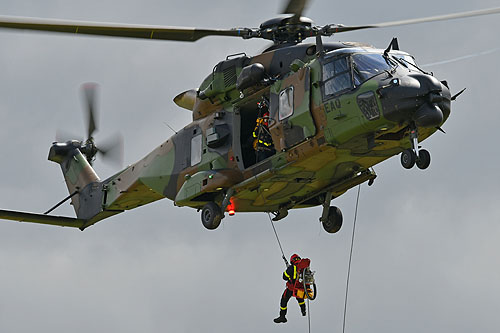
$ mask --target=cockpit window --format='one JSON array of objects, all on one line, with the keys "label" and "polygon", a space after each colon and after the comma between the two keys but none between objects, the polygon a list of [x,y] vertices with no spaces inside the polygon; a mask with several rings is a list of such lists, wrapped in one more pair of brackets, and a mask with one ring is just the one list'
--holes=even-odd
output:
[{"label": "cockpit window", "polygon": [[336,94],[344,90],[352,88],[352,83],[350,67],[348,57],[344,56],[344,57],[334,59],[328,62],[323,65],[323,72],[324,94],[327,96]]},{"label": "cockpit window", "polygon": [[365,53],[361,53],[359,54],[355,54],[352,56],[353,62],[353,67],[355,79],[355,84],[358,85],[367,80],[380,73],[385,71],[392,70],[396,65],[392,61],[385,57],[381,54],[371,53],[373,54]]}]

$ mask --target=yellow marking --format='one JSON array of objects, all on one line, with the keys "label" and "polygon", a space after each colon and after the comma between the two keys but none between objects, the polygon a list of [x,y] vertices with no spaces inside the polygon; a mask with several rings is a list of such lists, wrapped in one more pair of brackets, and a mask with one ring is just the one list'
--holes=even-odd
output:
[{"label": "yellow marking", "polygon": [[284,274],[289,280],[290,278],[290,277],[285,270]]},{"label": "yellow marking", "polygon": [[154,30],[152,30],[151,33],[150,38],[153,39]]},{"label": "yellow marking", "polygon": [[287,310],[287,307],[280,307],[281,310]]},{"label": "yellow marking", "polygon": [[297,277],[297,268],[294,264],[294,276],[293,274],[294,277],[294,281]]},{"label": "yellow marking", "polygon": [[301,305],[305,304],[305,300],[304,302],[299,303],[299,305]]},{"label": "yellow marking", "polygon": [[75,33],[77,34],[79,30],[79,27],[77,25]]}]

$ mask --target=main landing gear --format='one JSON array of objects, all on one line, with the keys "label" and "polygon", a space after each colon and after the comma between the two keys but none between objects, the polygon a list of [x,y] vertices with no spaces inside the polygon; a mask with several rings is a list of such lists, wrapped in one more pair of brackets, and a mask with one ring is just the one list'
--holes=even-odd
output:
[{"label": "main landing gear", "polygon": [[230,203],[230,199],[234,193],[234,189],[229,189],[224,196],[220,207],[216,202],[209,202],[202,208],[201,215],[201,219],[202,223],[207,229],[212,230],[216,229],[220,225],[221,221],[224,217],[224,213],[226,209]]},{"label": "main landing gear", "polygon": [[320,222],[322,222],[323,227],[326,232],[330,233],[334,233],[338,232],[341,228],[343,220],[343,217],[341,211],[338,207],[334,206],[329,206],[332,198],[332,193],[327,191],[326,195],[325,200],[323,204],[323,210],[322,215],[320,218]]},{"label": "main landing gear", "polygon": [[419,149],[418,142],[418,132],[416,126],[410,130],[410,139],[412,147],[413,148],[404,150],[401,154],[401,163],[404,168],[409,169],[413,168],[415,163],[419,169],[426,169],[430,164],[431,159],[430,154],[427,150],[423,149]]},{"label": "main landing gear", "polygon": [[212,230],[216,229],[220,224],[223,217],[223,214],[221,209],[216,203],[212,202],[208,202],[203,208],[201,212],[201,219],[202,223],[207,229]]}]

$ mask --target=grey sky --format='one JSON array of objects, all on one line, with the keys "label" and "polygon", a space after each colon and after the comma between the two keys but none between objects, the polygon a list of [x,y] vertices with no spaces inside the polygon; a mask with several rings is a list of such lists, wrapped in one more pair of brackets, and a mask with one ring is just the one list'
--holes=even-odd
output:
[{"label": "grey sky", "polygon": [[[0,332],[187,332],[306,332],[307,324],[293,300],[290,304],[289,323],[277,327],[271,320],[278,314],[280,295],[284,288],[281,256],[266,214],[241,214],[225,219],[218,231],[205,231],[195,210],[174,207],[171,201],[165,200],[102,221],[83,232],[74,229],[0,221]],[[422,144],[433,156],[428,170],[403,170],[397,156],[374,168],[379,176],[372,187],[362,186],[352,269],[346,332],[497,332],[499,327],[500,289],[500,220],[497,135],[500,116],[498,105],[499,51],[482,56],[427,68],[441,80],[448,80],[453,93],[467,86],[467,90],[452,106],[452,114],[444,127],[446,135],[438,133]],[[224,56],[244,51],[253,56],[265,47],[266,42],[214,37],[186,43],[67,36],[0,30],[0,208],[43,212],[68,194],[58,165],[47,161],[48,150],[58,128],[83,137],[84,129],[79,86],[88,81],[100,83],[100,124],[97,141],[119,131],[125,136],[125,163],[134,163],[173,134],[164,121],[177,130],[190,122],[191,114],[171,102],[179,92],[198,87],[201,81]],[[278,12],[282,3],[229,1],[89,0],[44,1],[4,0],[0,2],[0,14],[95,21],[225,28],[244,26],[255,27]],[[313,332],[340,332],[346,272],[356,193],[354,189],[333,202],[343,210],[345,225],[337,235],[326,235],[319,223],[320,208],[294,211],[276,226],[288,257],[293,251],[312,259],[313,269],[317,271],[318,299],[311,303],[312,328]],[[329,40],[362,41],[384,49],[395,35],[402,49],[412,53],[421,64],[451,59],[499,47],[500,15],[436,23],[341,34]],[[499,6],[498,1],[457,2],[452,0],[407,2],[391,0],[383,3],[371,1],[336,2],[315,0],[305,14],[317,23],[366,24]],[[96,162],[96,172],[104,179],[117,170]],[[69,204],[56,211],[59,215],[75,215]]]}]

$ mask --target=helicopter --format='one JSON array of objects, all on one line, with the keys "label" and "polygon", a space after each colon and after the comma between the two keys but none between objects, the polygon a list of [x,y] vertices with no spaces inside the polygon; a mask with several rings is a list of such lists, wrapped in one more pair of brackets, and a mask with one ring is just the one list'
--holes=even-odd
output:
[{"label": "helicopter", "polygon": [[[5,219],[73,227],[83,230],[99,221],[122,212],[165,198],[173,200],[175,205],[195,208],[201,211],[202,224],[208,229],[217,229],[226,211],[230,216],[236,212],[271,212],[276,222],[285,217],[290,209],[317,206],[323,206],[320,220],[328,233],[335,233],[342,227],[342,213],[338,207],[330,206],[332,200],[353,187],[366,182],[371,185],[377,176],[371,167],[393,156],[401,154],[402,167],[426,169],[430,164],[430,153],[419,144],[440,129],[450,114],[450,106],[463,90],[452,96],[448,83],[419,68],[413,56],[399,49],[397,39],[393,39],[385,50],[354,42],[326,43],[322,39],[337,33],[499,13],[498,8],[409,20],[357,26],[334,24],[315,26],[313,21],[302,16],[307,2],[290,0],[283,11],[284,16],[265,21],[259,28],[238,28],[225,30],[129,25],[6,17],[0,17],[0,27],[77,34],[193,42],[207,36],[239,37],[245,39],[259,38],[272,41],[273,45],[259,55],[234,54],[218,63],[198,88],[182,92],[173,99],[177,106],[192,111],[193,121],[142,159],[104,180],[99,179],[91,165],[100,149],[92,136],[95,130],[92,88],[88,88],[88,139],[52,143],[48,159],[60,164],[70,195],[53,208],[71,199],[77,218],[41,214],[0,210],[0,218]],[[272,140],[272,154],[261,160],[257,158],[252,142],[252,135],[259,112],[259,103],[267,104],[269,112],[268,130]],[[315,38],[315,43],[304,43],[306,38]]]}]

